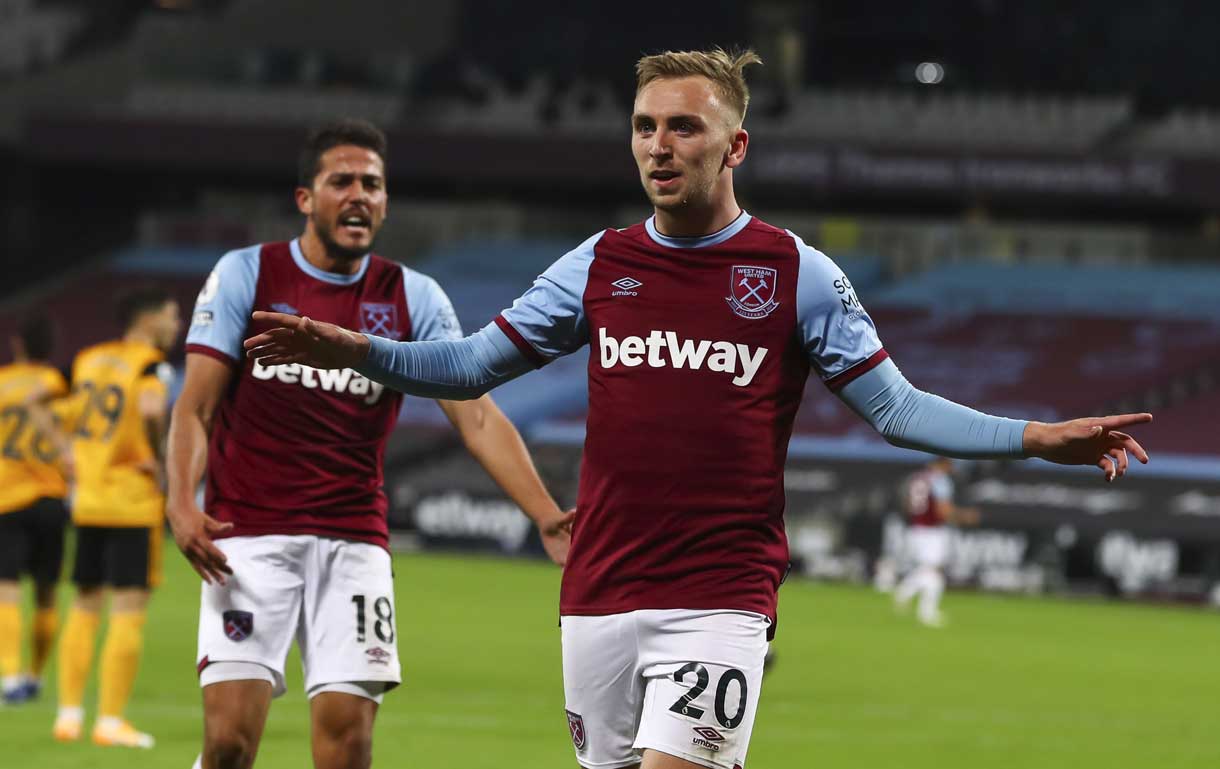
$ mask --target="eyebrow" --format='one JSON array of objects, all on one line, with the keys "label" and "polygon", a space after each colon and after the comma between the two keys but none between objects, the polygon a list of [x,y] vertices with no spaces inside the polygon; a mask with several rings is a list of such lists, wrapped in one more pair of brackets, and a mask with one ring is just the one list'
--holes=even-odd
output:
[{"label": "eyebrow", "polygon": [[[677,115],[672,115],[666,118],[666,122],[685,121],[693,123],[704,124],[703,118],[695,114],[679,114]],[[655,117],[646,113],[634,113],[630,119],[633,124],[645,119],[657,122]]]},{"label": "eyebrow", "polygon": [[383,179],[383,175],[379,173],[373,172],[364,173],[349,171],[332,171],[327,175],[327,179],[359,178],[364,179]]}]

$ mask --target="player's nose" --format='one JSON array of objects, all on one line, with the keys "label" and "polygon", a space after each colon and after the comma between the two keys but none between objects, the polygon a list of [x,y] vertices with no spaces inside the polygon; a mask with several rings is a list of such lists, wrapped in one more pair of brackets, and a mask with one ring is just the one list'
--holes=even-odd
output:
[{"label": "player's nose", "polygon": [[659,128],[654,132],[649,149],[649,155],[655,158],[669,155],[671,152],[670,143],[668,139],[668,133],[664,128]]}]

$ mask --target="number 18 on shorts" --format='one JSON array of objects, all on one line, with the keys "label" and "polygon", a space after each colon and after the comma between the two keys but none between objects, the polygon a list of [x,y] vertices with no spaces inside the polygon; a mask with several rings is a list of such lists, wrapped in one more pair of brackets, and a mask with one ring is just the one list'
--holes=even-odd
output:
[{"label": "number 18 on shorts", "polygon": [[390,689],[401,680],[396,644],[393,584],[390,555],[382,548],[371,544],[310,536],[266,535],[220,539],[215,543],[227,556],[234,573],[224,586],[203,584],[198,649],[201,685],[226,680],[225,663],[253,663],[269,670],[276,695],[284,692],[284,663],[294,639],[300,647],[306,690],[311,696],[334,684],[382,684],[376,690]]},{"label": "number 18 on shorts", "polygon": [[762,615],[738,611],[645,610],[606,616],[566,616],[562,618],[564,676],[568,725],[580,765],[589,769],[615,769],[639,763],[643,750],[652,749],[713,769],[743,768],[757,706],[767,646],[768,619]]}]

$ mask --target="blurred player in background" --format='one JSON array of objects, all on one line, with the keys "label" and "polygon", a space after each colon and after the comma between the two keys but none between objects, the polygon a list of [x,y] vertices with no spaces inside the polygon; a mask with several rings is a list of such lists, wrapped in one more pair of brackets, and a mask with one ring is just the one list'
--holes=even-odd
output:
[{"label": "blurred player in background", "polygon": [[[174,409],[170,444],[170,519],[178,545],[203,580],[197,660],[205,714],[204,748],[197,767],[249,767],[254,761],[272,698],[284,693],[284,664],[294,637],[301,651],[310,706],[314,765],[322,769],[370,766],[374,716],[385,692],[400,683],[382,461],[386,443],[396,424],[403,396],[351,370],[323,371],[295,364],[265,367],[245,358],[241,340],[267,326],[250,324],[252,309],[275,309],[306,314],[402,340],[456,340],[462,333],[448,298],[434,280],[371,252],[387,210],[384,134],[367,122],[345,121],[313,131],[301,153],[296,201],[306,223],[302,236],[290,242],[260,244],[224,255],[199,295],[188,339],[185,387]],[[508,495],[538,524],[547,553],[560,565],[566,559],[570,521],[546,491],[517,431],[488,397],[462,402],[438,402],[471,452]],[[205,512],[198,508],[194,494],[207,466]]]},{"label": "blurred player in background", "polygon": [[744,767],[758,700],[768,638],[774,629],[779,586],[788,568],[783,470],[793,422],[810,370],[888,440],[898,445],[963,457],[1041,457],[1060,463],[1097,465],[1110,480],[1127,472],[1127,449],[1146,461],[1142,447],[1118,428],[1152,419],[1145,414],[1047,424],[988,416],[913,388],[889,358],[843,271],[795,235],[752,218],[735,202],[733,172],[746,158],[749,136],[742,126],[749,95],[741,70],[760,59],[752,52],[669,52],[639,60],[631,146],[655,216],[631,227],[601,231],[553,264],[516,303],[479,332],[462,340],[407,343],[284,313],[255,313],[255,318],[278,326],[246,340],[250,356],[265,366],[351,367],[396,389],[432,397],[477,397],[496,385],[590,344],[588,417],[575,523],[560,601],[567,721],[582,767],[665,769]]},{"label": "blurred player in background", "polygon": [[926,626],[939,627],[945,623],[939,607],[945,587],[944,570],[950,555],[950,527],[956,525],[975,525],[978,521],[978,511],[971,508],[960,508],[954,504],[953,464],[951,459],[941,456],[906,481],[904,489],[904,503],[908,526],[905,545],[908,560],[914,567],[895,589],[894,602],[901,609],[905,609],[915,596],[919,596],[917,619]]},{"label": "blurred player in background", "polygon": [[109,624],[100,659],[98,716],[91,737],[99,745],[149,748],[154,738],[135,729],[123,717],[139,668],[147,606],[152,588],[158,585],[164,517],[164,439],[168,417],[168,394],[174,371],[164,359],[181,332],[180,305],[160,288],[142,288],[127,293],[117,304],[123,338],[86,348],[76,356],[72,369],[72,395],[64,412],[63,426],[71,436],[76,478],[71,517],[78,533],[72,579],[78,589],[59,646],[59,709],[52,733],[57,740],[74,741],[82,736],[83,700],[106,590],[110,597]]},{"label": "blurred player in background", "polygon": [[[68,387],[63,375],[48,362],[52,351],[53,329],[46,317],[26,318],[11,341],[13,363],[0,368],[0,565],[0,667],[4,703],[15,704],[36,698],[41,688],[41,677],[57,631],[56,587],[61,573],[67,512],[64,502],[67,490],[63,463],[70,463],[70,454],[61,452],[54,441],[58,435],[41,432],[31,415],[27,400],[44,404],[67,395]],[[22,573],[31,576],[34,586],[34,614],[31,632],[31,657],[28,669],[21,668],[21,645],[23,638],[19,580]]]}]

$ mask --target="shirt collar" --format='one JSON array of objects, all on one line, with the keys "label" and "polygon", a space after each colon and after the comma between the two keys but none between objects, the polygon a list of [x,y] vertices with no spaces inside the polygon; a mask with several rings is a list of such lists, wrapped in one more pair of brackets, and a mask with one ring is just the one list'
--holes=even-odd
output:
[{"label": "shirt collar", "polygon": [[344,274],[325,271],[311,264],[305,257],[299,245],[299,239],[294,239],[290,244],[290,248],[294,262],[304,272],[314,278],[325,282],[340,285],[349,285],[359,282],[364,276],[370,260],[368,253],[362,258],[358,270],[352,274]]},{"label": "shirt collar", "polygon": [[646,230],[651,239],[661,245],[674,248],[700,248],[720,244],[737,234],[748,225],[752,218],[746,211],[742,210],[737,218],[720,230],[712,234],[692,237],[674,237],[663,235],[656,229],[655,220],[655,214],[647,219],[645,223]]}]

